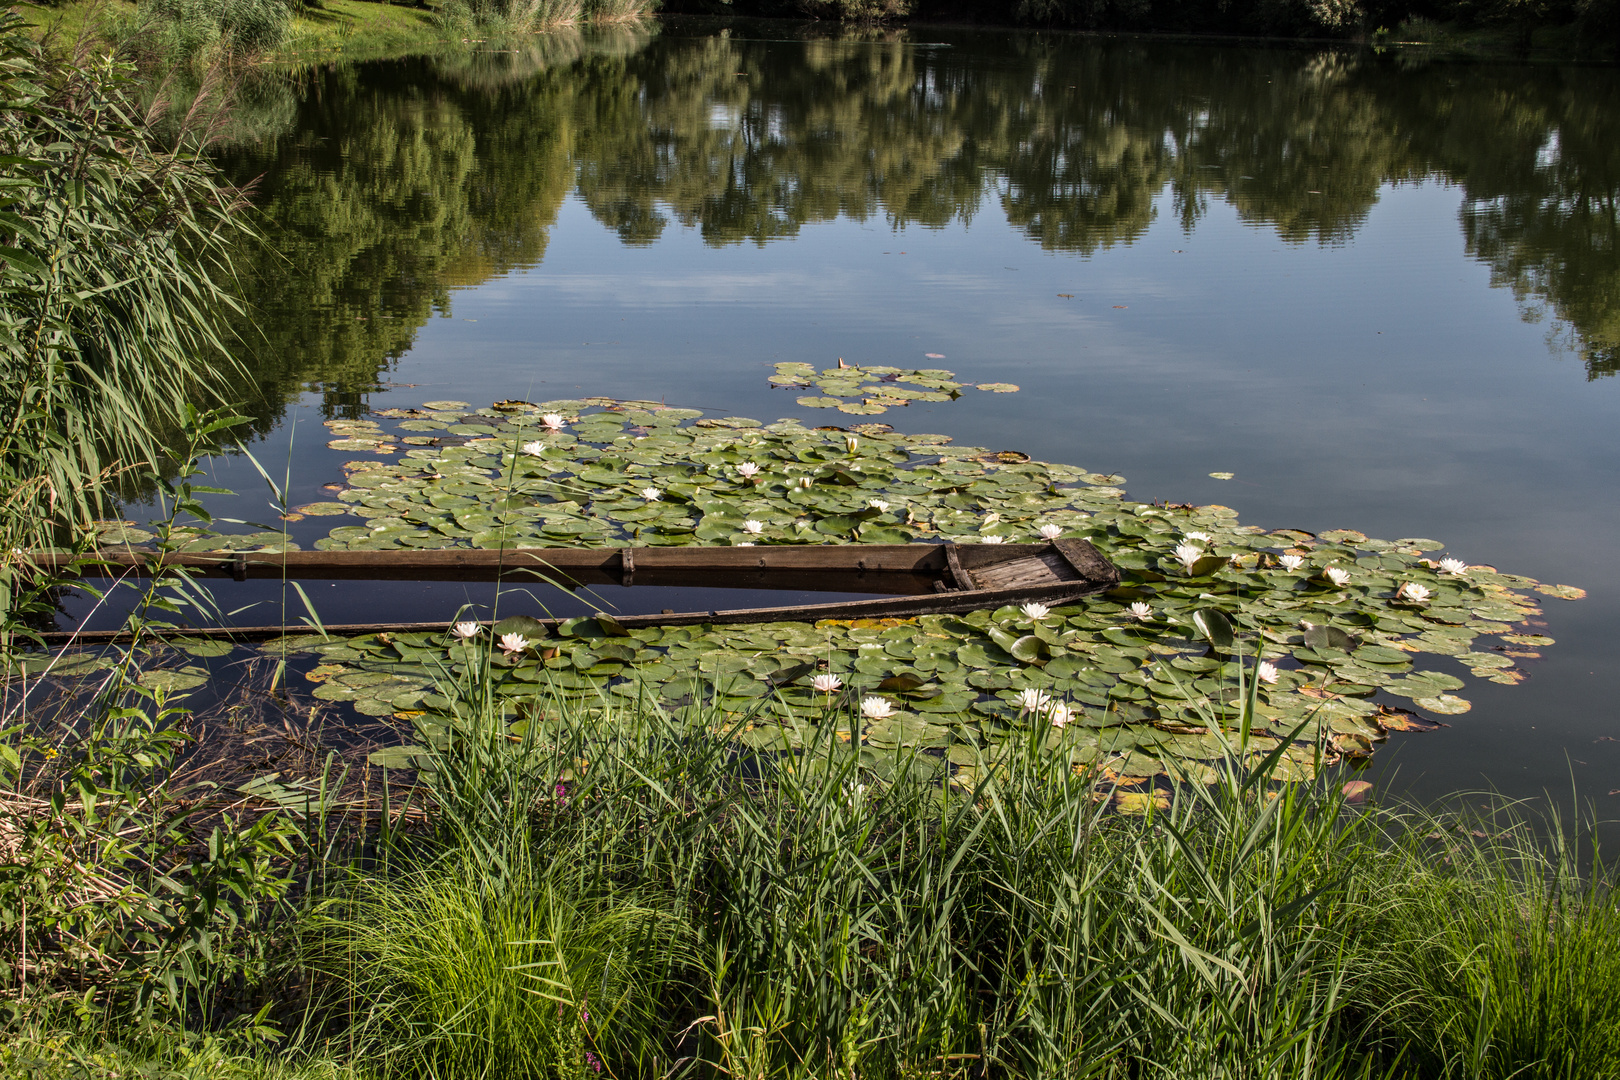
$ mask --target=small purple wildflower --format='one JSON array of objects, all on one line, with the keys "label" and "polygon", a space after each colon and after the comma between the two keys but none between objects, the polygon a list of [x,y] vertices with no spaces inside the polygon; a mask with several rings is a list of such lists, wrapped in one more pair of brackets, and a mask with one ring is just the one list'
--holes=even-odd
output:
[{"label": "small purple wildflower", "polygon": [[599,1073],[603,1071],[602,1063],[592,1051],[587,1050],[584,1055],[587,1064],[591,1067],[594,1072]]}]

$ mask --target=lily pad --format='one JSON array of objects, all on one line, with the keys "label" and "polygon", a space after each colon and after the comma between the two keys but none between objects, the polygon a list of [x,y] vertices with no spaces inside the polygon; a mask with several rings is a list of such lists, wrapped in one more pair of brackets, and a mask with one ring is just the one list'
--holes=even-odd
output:
[{"label": "lily pad", "polygon": [[1448,694],[1443,694],[1431,697],[1424,697],[1415,699],[1415,703],[1421,708],[1443,715],[1458,715],[1470,711],[1472,707],[1471,703],[1465,699]]},{"label": "lily pad", "polygon": [[146,689],[168,693],[177,693],[197,688],[206,684],[209,678],[204,669],[189,667],[181,669],[169,669],[147,670],[140,673],[137,680],[140,685]]}]

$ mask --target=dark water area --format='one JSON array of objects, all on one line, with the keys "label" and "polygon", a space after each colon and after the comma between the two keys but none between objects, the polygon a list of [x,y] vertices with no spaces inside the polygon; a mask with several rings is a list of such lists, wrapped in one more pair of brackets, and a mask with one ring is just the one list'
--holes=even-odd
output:
[{"label": "dark water area", "polygon": [[[1543,632],[1556,639],[1515,688],[1468,680],[1473,709],[1439,733],[1395,738],[1372,766],[1380,781],[1418,796],[1488,785],[1515,796],[1578,792],[1607,817],[1620,808],[1620,493],[1620,207],[1620,72],[1612,68],[1434,61],[1403,54],[927,28],[841,37],[781,24],[670,23],[536,38],[520,49],[314,69],[259,87],[240,117],[245,134],[220,155],[234,179],[255,182],[269,244],[244,253],[255,312],[250,363],[259,380],[255,453],[297,503],[326,498],[348,454],[327,449],[323,420],[438,399],[642,397],[729,415],[835,424],[857,419],[803,407],[766,381],[777,361],[944,366],[968,380],[1018,383],[1021,392],[889,410],[895,427],[1123,475],[1131,499],[1232,505],[1245,524],[1440,539],[1455,557],[1588,590],[1584,601],[1546,600]],[[434,618],[448,597],[342,587],[321,603],[328,622],[414,607]],[[264,521],[266,488],[243,459],[217,462],[217,480],[245,494],[225,513]],[[341,520],[308,518],[291,528],[305,546]]]}]

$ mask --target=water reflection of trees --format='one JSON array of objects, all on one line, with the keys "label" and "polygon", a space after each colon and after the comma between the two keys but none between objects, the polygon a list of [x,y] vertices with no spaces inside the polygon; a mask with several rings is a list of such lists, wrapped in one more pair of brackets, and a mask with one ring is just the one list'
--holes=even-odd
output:
[{"label": "water reflection of trees", "polygon": [[267,398],[319,381],[334,408],[356,401],[456,288],[543,258],[548,228],[569,191],[627,244],[653,243],[673,222],[699,230],[709,244],[765,243],[838,216],[928,227],[969,220],[994,199],[1014,226],[1047,250],[1088,253],[1136,240],[1164,208],[1190,230],[1216,199],[1292,243],[1342,243],[1363,223],[1384,183],[1436,176],[1463,188],[1463,243],[1532,312],[1548,310],[1575,341],[1594,377],[1620,368],[1620,246],[1616,242],[1620,163],[1616,73],[1602,69],[1437,65],[1410,71],[1368,55],[1004,35],[957,42],[962,48],[919,48],[892,34],[845,41],[659,37],[630,30],[596,38],[545,39],[519,52],[311,73],[290,132],[233,149],[228,162],[241,177],[258,173],[275,249],[253,260]]}]

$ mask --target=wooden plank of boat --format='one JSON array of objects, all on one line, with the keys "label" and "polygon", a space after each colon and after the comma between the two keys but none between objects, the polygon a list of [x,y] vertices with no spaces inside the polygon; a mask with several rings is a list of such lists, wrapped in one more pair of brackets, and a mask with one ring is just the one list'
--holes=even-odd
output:
[{"label": "wooden plank of boat", "polygon": [[[147,577],[160,569],[185,568],[205,577],[231,577],[236,579],[411,580],[459,581],[534,580],[537,574],[566,576],[581,584],[620,584],[626,575],[641,575],[636,584],[709,584],[702,576],[759,571],[808,573],[814,581],[829,573],[936,575],[945,568],[944,544],[901,544],[893,545],[783,545],[743,547],[538,548],[210,553],[157,553],[117,550],[80,558],[52,553],[34,554],[29,561],[43,571],[85,577]],[[1046,545],[1002,545],[1008,551]],[[827,591],[846,591],[840,586],[826,586]]]},{"label": "wooden plank of boat", "polygon": [[[1116,587],[1120,572],[1090,542],[1064,538],[1041,544],[784,546],[768,548],[537,549],[520,551],[294,552],[250,556],[249,568],[277,567],[279,576],[327,579],[338,568],[350,569],[349,577],[380,577],[379,570],[411,568],[413,579],[438,580],[441,573],[479,574],[450,580],[506,580],[516,555],[516,566],[566,584],[596,583],[744,588],[765,587],[894,594],[867,600],[610,617],[612,624],[625,629],[652,626],[871,618],[907,618],[925,614],[958,613],[1028,602],[1063,604]],[[182,631],[188,635],[262,641],[308,627],[264,626],[239,628],[213,627]],[[442,631],[444,622],[383,624],[345,624],[325,627],[329,634]],[[48,644],[118,640],[120,631],[42,634]],[[168,564],[211,569],[240,556],[214,556],[207,562],[184,561]],[[538,619],[541,624],[555,625],[559,619]]]}]

